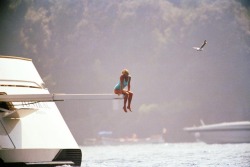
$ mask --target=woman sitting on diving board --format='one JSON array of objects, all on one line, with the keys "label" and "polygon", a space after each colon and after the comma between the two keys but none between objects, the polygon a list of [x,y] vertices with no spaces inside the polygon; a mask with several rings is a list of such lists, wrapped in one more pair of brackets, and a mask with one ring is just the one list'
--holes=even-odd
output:
[{"label": "woman sitting on diving board", "polygon": [[[124,95],[124,104],[123,109],[126,113],[128,108],[132,113],[131,106],[130,107],[133,95],[133,92],[130,91],[131,75],[130,77],[129,72],[127,69],[123,69],[125,70],[122,70],[122,74],[121,74],[119,83],[115,86],[114,91],[114,93],[119,95],[122,94]],[[127,90],[123,89],[127,86],[128,86],[128,89]],[[127,108],[126,109],[127,100],[128,102]]]}]

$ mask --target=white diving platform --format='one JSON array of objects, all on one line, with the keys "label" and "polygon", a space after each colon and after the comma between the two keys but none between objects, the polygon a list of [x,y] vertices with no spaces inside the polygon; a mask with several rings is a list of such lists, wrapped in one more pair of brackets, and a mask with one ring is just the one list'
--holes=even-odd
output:
[{"label": "white diving platform", "polygon": [[0,95],[0,102],[41,102],[57,101],[72,100],[108,100],[123,99],[123,96],[121,95],[119,96],[115,94],[59,94],[53,93],[55,94],[20,94],[4,95]]}]

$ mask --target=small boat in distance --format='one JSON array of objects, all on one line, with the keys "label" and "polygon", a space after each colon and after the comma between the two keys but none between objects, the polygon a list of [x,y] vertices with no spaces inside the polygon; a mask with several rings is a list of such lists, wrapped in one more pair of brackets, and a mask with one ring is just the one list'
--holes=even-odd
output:
[{"label": "small boat in distance", "polygon": [[190,133],[195,134],[194,135],[197,140],[197,141],[201,141],[210,144],[219,143],[217,144],[230,143],[250,143],[250,121],[240,121],[238,122],[226,122],[222,123],[205,125],[204,123],[203,125],[196,127],[185,127],[184,130]]}]

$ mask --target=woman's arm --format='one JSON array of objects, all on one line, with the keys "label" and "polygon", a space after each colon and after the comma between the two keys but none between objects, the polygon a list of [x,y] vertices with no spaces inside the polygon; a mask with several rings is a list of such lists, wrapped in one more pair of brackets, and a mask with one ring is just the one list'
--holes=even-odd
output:
[{"label": "woman's arm", "polygon": [[128,91],[130,91],[130,87],[131,77],[129,76],[128,80],[129,78],[128,85]]}]

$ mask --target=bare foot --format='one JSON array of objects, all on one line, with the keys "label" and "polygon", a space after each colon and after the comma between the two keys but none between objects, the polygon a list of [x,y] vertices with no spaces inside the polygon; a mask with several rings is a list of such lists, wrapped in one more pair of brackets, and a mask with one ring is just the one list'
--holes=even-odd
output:
[{"label": "bare foot", "polygon": [[123,107],[124,112],[127,112],[126,107]]},{"label": "bare foot", "polygon": [[132,113],[132,111],[129,105],[127,108],[127,109],[131,111]]}]

